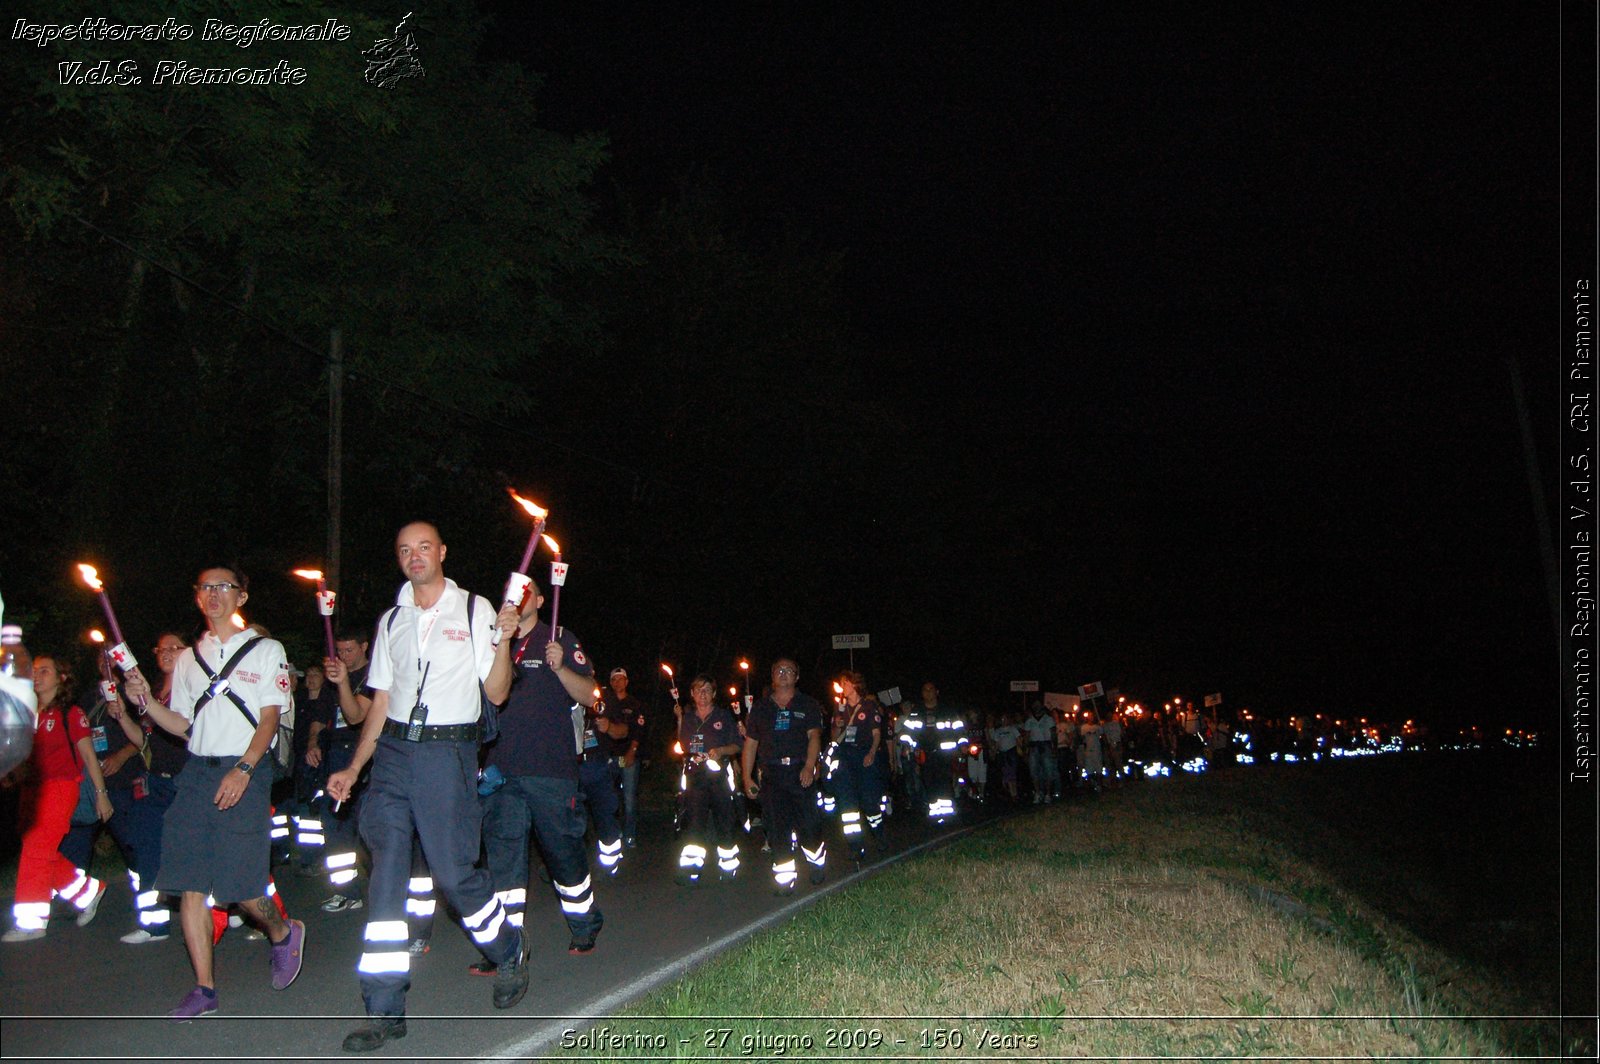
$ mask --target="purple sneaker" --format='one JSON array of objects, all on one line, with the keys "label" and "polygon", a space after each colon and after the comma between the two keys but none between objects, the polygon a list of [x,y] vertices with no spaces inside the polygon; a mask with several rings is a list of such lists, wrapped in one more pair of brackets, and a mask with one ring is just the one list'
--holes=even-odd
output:
[{"label": "purple sneaker", "polygon": [[196,985],[169,1015],[170,1019],[179,1022],[187,1022],[196,1018],[217,1012],[218,1008],[218,999],[215,991]]},{"label": "purple sneaker", "polygon": [[289,932],[285,939],[271,947],[270,962],[273,989],[281,991],[290,986],[299,975],[303,961],[303,948],[306,930],[303,921],[289,920]]}]

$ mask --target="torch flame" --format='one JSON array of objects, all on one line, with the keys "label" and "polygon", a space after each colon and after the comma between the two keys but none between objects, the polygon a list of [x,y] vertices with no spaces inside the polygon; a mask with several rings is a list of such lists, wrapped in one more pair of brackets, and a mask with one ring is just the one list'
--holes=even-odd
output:
[{"label": "torch flame", "polygon": [[541,538],[554,554],[558,555],[562,552],[557,542],[549,534],[543,534]]},{"label": "torch flame", "polygon": [[99,629],[91,629],[88,633],[88,639],[93,643],[102,645],[105,641],[105,636]]},{"label": "torch flame", "polygon": [[85,584],[91,589],[97,591],[103,590],[103,585],[98,577],[96,567],[81,563],[77,566]]},{"label": "torch flame", "polygon": [[303,569],[297,569],[292,571],[294,575],[309,580],[321,580],[324,576],[323,572],[319,570]]},{"label": "torch flame", "polygon": [[232,623],[238,628],[242,630],[247,626],[245,621],[241,614],[235,611],[231,616]]},{"label": "torch flame", "polygon": [[748,671],[750,667],[748,660],[742,659],[738,662],[738,666],[741,671]]},{"label": "torch flame", "polygon": [[843,691],[842,685],[835,680],[832,685],[834,691],[838,694],[842,695]]},{"label": "torch flame", "polygon": [[673,677],[674,675],[673,669],[668,664],[663,663],[659,666],[668,677]]},{"label": "torch flame", "polygon": [[545,519],[548,515],[548,511],[528,499],[521,496],[512,488],[507,490],[515,502],[521,507],[532,517],[536,519]]}]

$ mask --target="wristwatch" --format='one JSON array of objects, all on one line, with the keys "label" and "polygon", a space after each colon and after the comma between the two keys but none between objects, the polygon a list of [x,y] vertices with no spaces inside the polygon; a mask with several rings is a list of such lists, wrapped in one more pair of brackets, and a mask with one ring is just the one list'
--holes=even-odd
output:
[{"label": "wristwatch", "polygon": [[248,776],[253,771],[254,765],[246,761],[242,760],[235,765],[235,769],[243,773]]}]

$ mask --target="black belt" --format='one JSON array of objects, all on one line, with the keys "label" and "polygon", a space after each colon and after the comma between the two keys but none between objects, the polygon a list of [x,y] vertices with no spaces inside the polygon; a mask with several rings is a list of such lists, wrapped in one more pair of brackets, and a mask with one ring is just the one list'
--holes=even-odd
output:
[{"label": "black belt", "polygon": [[237,765],[242,759],[244,755],[224,756],[191,755],[192,759],[210,767],[219,767],[225,765]]},{"label": "black belt", "polygon": [[[424,726],[421,730],[421,738],[415,741],[428,742],[452,742],[479,741],[480,729],[477,721],[467,724]],[[408,741],[409,725],[390,719],[386,719],[382,728],[383,735]]]}]

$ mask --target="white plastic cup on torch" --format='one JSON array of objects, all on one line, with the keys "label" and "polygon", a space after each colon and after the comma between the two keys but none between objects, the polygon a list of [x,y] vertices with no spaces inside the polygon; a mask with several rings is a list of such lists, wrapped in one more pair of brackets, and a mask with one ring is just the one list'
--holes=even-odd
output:
[{"label": "white plastic cup on torch", "polygon": [[[525,573],[514,571],[509,575],[503,599],[504,606],[519,606],[525,594],[532,583],[532,578]],[[492,646],[498,646],[502,638],[502,630],[497,626],[492,638]]]}]

